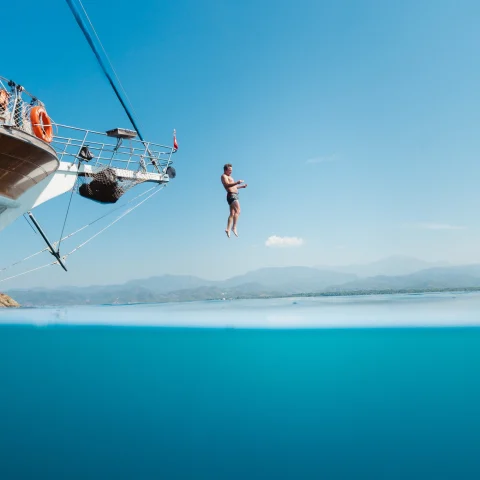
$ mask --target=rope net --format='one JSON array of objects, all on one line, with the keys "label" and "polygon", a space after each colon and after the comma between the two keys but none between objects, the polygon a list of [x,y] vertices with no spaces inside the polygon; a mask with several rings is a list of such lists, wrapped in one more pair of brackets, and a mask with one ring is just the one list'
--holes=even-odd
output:
[{"label": "rope net", "polygon": [[78,193],[84,197],[102,203],[115,203],[131,188],[145,181],[137,178],[128,179],[119,178],[113,168],[107,166],[94,173],[86,173],[78,177]]}]

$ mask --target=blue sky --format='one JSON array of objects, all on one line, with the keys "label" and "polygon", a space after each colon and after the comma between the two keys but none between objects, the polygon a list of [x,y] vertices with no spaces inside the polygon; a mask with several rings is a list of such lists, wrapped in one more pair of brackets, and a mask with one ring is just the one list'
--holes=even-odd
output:
[{"label": "blue sky", "polygon": [[[180,148],[174,159],[178,177],[163,191],[69,258],[69,274],[52,267],[0,284],[4,289],[20,286],[79,285],[117,282],[164,273],[197,275],[219,280],[267,265],[328,265],[369,262],[393,254],[410,255],[427,260],[467,263],[480,261],[479,181],[480,119],[479,2],[470,1],[261,1],[143,1],[137,10],[127,1],[82,1],[133,105],[145,139],[161,143],[171,142],[171,132],[175,127]],[[65,1],[43,3],[23,1],[21,22],[3,22],[3,37],[13,40],[9,55],[3,57],[0,75],[14,79],[42,99],[55,122],[103,131],[119,126],[132,127]],[[23,217],[0,233],[0,262],[2,266],[44,247]],[[224,233],[228,212],[220,177],[224,163],[232,162],[234,179],[244,179],[250,186],[241,192],[240,238],[227,239]],[[59,234],[69,196],[63,196],[36,209],[37,217],[53,240]],[[66,231],[70,231],[110,209],[75,196]],[[47,262],[48,256],[36,263],[27,262],[12,274]]]}]

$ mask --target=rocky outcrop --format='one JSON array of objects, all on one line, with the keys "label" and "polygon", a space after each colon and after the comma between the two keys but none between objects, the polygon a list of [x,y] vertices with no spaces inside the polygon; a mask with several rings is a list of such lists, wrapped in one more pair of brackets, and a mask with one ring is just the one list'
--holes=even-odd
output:
[{"label": "rocky outcrop", "polygon": [[5,307],[18,307],[20,306],[17,302],[7,295],[5,294],[0,293],[0,308]]}]

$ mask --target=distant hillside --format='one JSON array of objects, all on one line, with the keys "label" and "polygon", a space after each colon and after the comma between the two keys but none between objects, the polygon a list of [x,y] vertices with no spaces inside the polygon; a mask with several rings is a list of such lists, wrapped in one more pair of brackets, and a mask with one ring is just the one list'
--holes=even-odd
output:
[{"label": "distant hillside", "polygon": [[316,268],[329,269],[338,272],[354,274],[363,278],[382,275],[385,276],[392,276],[407,275],[415,272],[434,267],[449,266],[448,262],[428,262],[411,257],[402,255],[395,255],[377,261],[366,264],[356,264],[344,266],[330,267],[320,266]]},{"label": "distant hillside", "polygon": [[400,291],[409,290],[422,291],[467,288],[480,288],[480,265],[465,265],[461,266],[427,268],[410,274],[393,276],[379,275],[363,278],[351,274],[329,271],[306,267],[284,267],[260,269],[222,281],[212,281],[190,276],[165,275],[143,279],[133,280],[120,285],[81,287],[71,287],[59,289],[49,289],[11,290],[7,292],[25,306],[130,303],[170,302],[234,298],[256,298],[303,294],[345,294],[357,292]]},{"label": "distant hillside", "polygon": [[271,268],[265,268],[253,271],[241,276],[236,276],[221,283],[226,287],[235,287],[247,283],[257,283],[269,288],[281,291],[285,293],[298,293],[307,290],[321,290],[333,284],[353,281],[357,279],[356,275],[324,270],[308,267],[275,267]]},{"label": "distant hillside", "polygon": [[184,289],[193,289],[206,286],[215,286],[218,282],[206,280],[195,276],[183,275],[163,275],[161,276],[156,276],[144,279],[131,280],[124,284],[125,287],[144,288],[154,291],[164,293]]},{"label": "distant hillside", "polygon": [[419,289],[417,290],[425,289],[440,288],[438,289],[480,287],[480,265],[471,265],[467,266],[447,267],[430,268],[407,275],[397,276],[375,276],[332,286],[325,290],[329,291],[381,290]]}]

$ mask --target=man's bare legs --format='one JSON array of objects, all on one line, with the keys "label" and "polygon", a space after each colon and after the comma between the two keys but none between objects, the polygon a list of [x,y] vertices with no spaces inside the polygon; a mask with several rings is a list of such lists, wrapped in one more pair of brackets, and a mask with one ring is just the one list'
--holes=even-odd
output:
[{"label": "man's bare legs", "polygon": [[230,238],[230,229],[231,231],[234,215],[234,205],[237,202],[233,202],[235,203],[231,205],[230,206],[230,214],[228,218],[227,227],[225,231],[228,237]]},{"label": "man's bare legs", "polygon": [[234,207],[233,212],[233,223],[232,230],[236,237],[237,236],[238,237],[236,226],[240,212],[240,204],[238,200],[234,202],[232,206]]},{"label": "man's bare legs", "polygon": [[228,218],[227,227],[225,231],[228,237],[230,238],[230,230],[232,230],[234,234],[238,237],[237,231],[236,229],[236,225],[240,211],[240,205],[238,201],[238,200],[233,202],[230,206],[230,214]]}]

